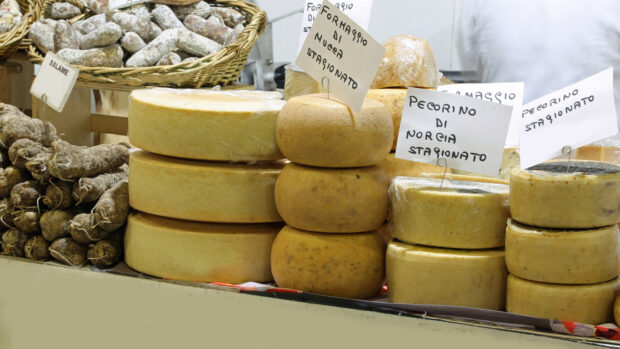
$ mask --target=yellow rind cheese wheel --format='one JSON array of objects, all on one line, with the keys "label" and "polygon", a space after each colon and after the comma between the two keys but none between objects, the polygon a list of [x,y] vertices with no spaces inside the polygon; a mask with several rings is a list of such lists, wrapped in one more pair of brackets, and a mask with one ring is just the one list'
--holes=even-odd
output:
[{"label": "yellow rind cheese wheel", "polygon": [[619,287],[618,278],[603,283],[580,285],[568,285],[541,283],[522,279],[509,274],[507,285],[507,291],[506,310],[513,313],[550,319],[556,319],[564,321],[572,321],[595,325],[613,321],[613,304]]},{"label": "yellow rind cheese wheel", "polygon": [[603,228],[584,230],[553,230],[522,225],[510,219],[506,233],[506,261],[509,272],[521,278],[533,281],[564,284],[587,284],[603,282],[616,278],[618,274],[618,229],[617,225],[608,226]]},{"label": "yellow rind cheese wheel", "polygon": [[349,168],[338,169],[320,168],[306,166],[290,163],[281,172],[275,186],[275,200],[277,209],[284,221],[289,225],[298,229],[318,232],[335,233],[352,233],[368,231],[377,229],[386,219],[388,210],[388,182],[384,173],[379,167]]},{"label": "yellow rind cheese wheel", "polygon": [[129,215],[125,236],[125,261],[132,268],[143,273],[167,279],[200,282],[220,282],[237,284],[250,281],[261,282],[268,282],[272,280],[270,265],[271,246],[281,226],[280,224],[217,224],[193,222],[171,219],[136,212]]},{"label": "yellow rind cheese wheel", "polygon": [[620,219],[620,166],[608,163],[589,161],[554,161],[537,165],[526,170],[513,169],[510,182],[510,208],[512,217],[518,222],[533,226],[553,228],[590,228],[607,226],[618,223]]},{"label": "yellow rind cheese wheel", "polygon": [[129,139],[132,144],[147,151],[163,155],[191,159],[221,161],[248,162],[275,160],[283,158],[276,144],[275,135],[276,118],[285,102],[259,92],[247,91],[243,92],[235,91],[218,92],[198,90],[146,89],[133,91],[130,96],[128,131]]},{"label": "yellow rind cheese wheel", "polygon": [[235,223],[253,223],[276,222],[282,221],[275,206],[274,195],[275,182],[284,162],[263,163],[255,165],[233,164],[187,160],[165,157],[138,150],[130,155],[129,196],[131,206],[140,211],[171,218],[210,222]]},{"label": "yellow rind cheese wheel", "polygon": [[620,295],[618,295],[615,300],[613,308],[613,312],[616,325],[620,324]]},{"label": "yellow rind cheese wheel", "polygon": [[397,176],[417,177],[424,173],[433,173],[433,172],[442,174],[445,172],[451,172],[443,167],[436,166],[436,165],[396,158],[394,153],[387,154],[379,165],[383,169],[390,180]]},{"label": "yellow rind cheese wheel", "polygon": [[271,261],[273,276],[279,287],[288,288],[330,296],[360,299],[368,298],[377,294],[384,283],[385,243],[380,233],[376,231],[344,235],[309,232],[296,229],[286,225],[277,236],[272,248]]},{"label": "yellow rind cheese wheel", "polygon": [[391,150],[395,150],[397,142],[404,104],[405,97],[407,93],[407,88],[386,88],[384,89],[370,89],[367,94],[366,98],[381,102],[387,109],[392,119],[394,127],[394,138],[392,148]]},{"label": "yellow rind cheese wheel", "polygon": [[440,179],[429,179],[398,177],[393,180],[390,190],[390,196],[394,237],[404,242],[446,248],[479,249],[500,247],[504,245],[506,222],[509,216],[508,199],[508,186],[499,184],[451,181],[444,181],[443,186]]},{"label": "yellow rind cheese wheel", "polygon": [[504,256],[504,251],[500,249],[480,250],[456,250],[435,248],[405,244],[394,240],[388,244],[386,255],[386,271],[389,301],[395,303],[451,305],[500,310],[504,308],[507,271],[505,267]]},{"label": "yellow rind cheese wheel", "polygon": [[324,167],[359,167],[377,165],[390,150],[393,140],[393,125],[387,109],[380,103],[369,99],[365,99],[360,113],[354,112],[346,105],[332,96],[328,99],[326,94],[314,94],[294,97],[287,101],[278,118],[276,128],[276,135],[277,143],[281,151],[290,161],[306,165]]}]

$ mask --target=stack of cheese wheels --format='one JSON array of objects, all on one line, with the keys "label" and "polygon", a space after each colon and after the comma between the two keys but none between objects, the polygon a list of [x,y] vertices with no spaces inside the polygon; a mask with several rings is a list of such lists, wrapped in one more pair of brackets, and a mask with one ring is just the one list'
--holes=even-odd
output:
[{"label": "stack of cheese wheels", "polygon": [[393,240],[388,244],[386,265],[389,301],[398,303],[450,305],[502,310],[505,303],[507,274],[503,247],[506,224],[509,215],[508,200],[508,184],[472,182],[443,179],[395,177],[389,190],[392,207]]},{"label": "stack of cheese wheels", "polygon": [[143,273],[168,279],[203,282],[241,283],[246,281],[267,282],[272,280],[270,261],[271,248],[276,235],[281,228],[281,219],[275,207],[274,190],[277,177],[284,165],[275,140],[276,119],[284,104],[280,94],[245,91],[223,92],[196,90],[151,89],[133,91],[130,97],[129,120],[129,139],[132,144],[143,149],[130,155],[129,193],[131,206],[138,211],[129,216],[125,241],[125,260],[130,267]]},{"label": "stack of cheese wheels", "polygon": [[593,324],[607,323],[613,320],[612,306],[618,287],[618,222],[620,218],[620,166],[609,163],[590,161],[554,161],[537,165],[526,170],[514,169],[511,174],[510,189],[510,209],[512,217],[506,232],[506,264],[510,273],[507,284],[507,311],[520,314]]},{"label": "stack of cheese wheels", "polygon": [[368,298],[377,294],[384,281],[385,243],[378,229],[385,220],[388,210],[388,180],[383,170],[377,166],[389,151],[393,140],[393,124],[388,112],[381,103],[366,98],[359,113],[355,112],[334,97],[323,94],[313,94],[290,98],[277,118],[276,139],[281,152],[292,162],[282,170],[275,187],[275,199],[277,210],[287,225],[277,236],[272,249],[271,260],[273,276],[278,286],[337,297]]}]

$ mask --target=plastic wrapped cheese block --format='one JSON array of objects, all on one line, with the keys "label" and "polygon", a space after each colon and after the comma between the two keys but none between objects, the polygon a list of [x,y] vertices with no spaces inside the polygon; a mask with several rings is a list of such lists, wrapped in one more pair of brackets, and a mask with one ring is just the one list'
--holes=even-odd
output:
[{"label": "plastic wrapped cheese block", "polygon": [[511,174],[510,187],[510,208],[512,217],[518,222],[534,226],[554,228],[589,228],[606,226],[616,224],[620,219],[620,166],[608,163],[589,161],[553,161],[534,166],[526,170],[514,169]]},{"label": "plastic wrapped cheese block", "polygon": [[407,93],[407,89],[401,88],[387,88],[383,89],[370,89],[365,97],[380,102],[386,107],[392,118],[394,129],[394,138],[392,148],[394,151],[396,147],[404,103],[405,98]]},{"label": "plastic wrapped cheese block", "polygon": [[255,91],[224,91],[173,89],[155,89],[134,90],[130,96],[129,119],[129,139],[132,144],[150,152],[175,157],[203,160],[245,162],[253,162],[267,160],[274,160],[283,158],[276,144],[275,135],[275,128],[277,116],[284,104],[279,93]]},{"label": "plastic wrapped cheese block", "polygon": [[275,182],[285,162],[281,161],[251,165],[196,161],[166,157],[138,150],[130,155],[129,193],[131,206],[141,211],[166,217],[198,221],[236,223],[260,223],[282,221],[275,207],[274,194]]},{"label": "plastic wrapped cheese block", "polygon": [[202,282],[220,282],[237,284],[250,281],[261,282],[268,282],[272,280],[270,264],[271,246],[281,226],[280,224],[219,224],[192,222],[165,218],[142,213],[131,213],[128,218],[125,239],[125,261],[132,268],[143,273],[167,279]]},{"label": "plastic wrapped cheese block", "polygon": [[387,194],[388,182],[384,172],[377,166],[363,168],[339,169],[317,168],[290,163],[282,170],[275,187],[275,198],[278,211],[287,224],[299,229],[319,232],[334,233],[354,233],[377,229],[386,220],[388,209],[388,198]]},{"label": "plastic wrapped cheese block", "polygon": [[[482,176],[461,174],[449,173],[449,172],[444,175],[443,173],[421,173],[418,177],[440,179],[460,181],[476,182],[491,183],[508,185],[509,181],[491,177],[486,177]],[[450,169],[447,170],[450,171]]]},{"label": "plastic wrapped cheese block", "polygon": [[526,226],[510,220],[506,233],[506,260],[509,273],[528,280],[551,283],[570,284],[587,284],[603,282],[616,278],[618,274],[618,226],[614,225],[602,228],[583,230],[550,229]]},{"label": "plastic wrapped cheese block", "polygon": [[272,248],[271,261],[274,279],[279,287],[288,288],[314,293],[338,297],[364,299],[376,295],[384,283],[385,243],[381,234],[376,231],[344,235],[309,232],[295,229],[286,225],[277,236]]},{"label": "plastic wrapped cheese block", "polygon": [[372,89],[388,87],[415,87],[434,88],[438,85],[440,77],[436,61],[432,50],[428,42],[418,37],[407,35],[399,35],[387,39],[383,44],[386,49],[385,53],[375,77],[371,85]]},{"label": "plastic wrapped cheese block", "polygon": [[509,274],[507,285],[506,311],[514,313],[544,318],[578,322],[595,325],[601,324],[613,321],[613,305],[616,294],[619,289],[618,278],[603,283],[584,285],[566,285],[542,283],[525,280]]},{"label": "plastic wrapped cheese block", "polygon": [[276,128],[277,144],[284,155],[292,162],[306,165],[324,167],[359,167],[379,164],[385,155],[390,151],[393,141],[393,127],[391,118],[386,108],[380,103],[369,99],[365,99],[360,113],[354,112],[346,105],[331,95],[328,100],[326,93],[294,97],[287,101],[278,118]]},{"label": "plastic wrapped cheese block", "polygon": [[503,246],[507,220],[509,216],[508,185],[488,183],[452,181],[437,179],[395,177],[390,187],[390,195],[394,236],[404,242],[439,247],[473,249],[493,248]]},{"label": "plastic wrapped cheese block", "polygon": [[614,146],[589,145],[578,148],[575,153],[575,159],[586,160],[591,160],[608,162],[618,164],[620,164],[620,147]]},{"label": "plastic wrapped cheese block", "polygon": [[504,308],[507,271],[505,267],[504,256],[504,251],[500,249],[478,250],[455,250],[434,248],[416,245],[408,245],[395,240],[389,243],[386,254],[386,271],[389,301],[395,303],[451,305],[500,310]]},{"label": "plastic wrapped cheese block", "polygon": [[445,172],[450,172],[450,169],[447,170],[443,167],[425,163],[396,158],[394,153],[387,154],[379,165],[383,169],[390,180],[398,176],[417,177],[424,173],[438,173],[442,174]]}]

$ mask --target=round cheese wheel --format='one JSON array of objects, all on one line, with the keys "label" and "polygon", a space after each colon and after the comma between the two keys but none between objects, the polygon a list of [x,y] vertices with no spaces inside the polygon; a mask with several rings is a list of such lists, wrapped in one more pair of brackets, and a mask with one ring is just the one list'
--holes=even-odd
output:
[{"label": "round cheese wheel", "polygon": [[275,182],[284,162],[265,163],[258,165],[249,165],[194,161],[165,157],[138,150],[130,155],[129,195],[131,206],[141,211],[165,217],[208,222],[245,223],[277,222],[282,220],[279,215],[275,206],[274,195]]},{"label": "round cheese wheel", "polygon": [[396,158],[394,153],[387,154],[379,165],[383,169],[390,180],[397,176],[416,177],[420,176],[424,173],[436,173],[443,174],[451,171],[449,169],[431,164],[417,162]]},{"label": "round cheese wheel", "polygon": [[281,216],[287,224],[299,229],[319,232],[334,233],[351,233],[367,231],[376,229],[386,220],[388,209],[388,181],[383,171],[378,167],[371,167],[344,169],[332,169],[311,167],[290,163],[282,171],[275,185],[275,200],[277,209]]},{"label": "round cheese wheel", "polygon": [[277,224],[211,224],[170,219],[137,212],[129,215],[125,236],[125,261],[132,268],[143,273],[167,279],[200,282],[220,282],[236,284],[250,281],[261,282],[268,282],[272,280],[270,265],[271,247],[281,225]]},{"label": "round cheese wheel", "polygon": [[614,317],[616,325],[620,324],[620,295],[618,295],[615,300],[613,310]]},{"label": "round cheese wheel", "polygon": [[544,318],[578,322],[595,325],[613,321],[613,306],[615,297],[619,287],[618,278],[602,283],[583,285],[566,285],[542,283],[525,280],[509,274],[507,285],[506,311],[514,313]]},{"label": "round cheese wheel", "polygon": [[389,301],[397,303],[451,305],[500,310],[504,308],[507,271],[505,267],[504,256],[504,251],[500,249],[480,250],[456,250],[435,248],[405,244],[394,240],[388,244],[386,255],[386,270]]},{"label": "round cheese wheel", "polygon": [[382,235],[376,231],[345,235],[316,233],[298,230],[286,225],[277,236],[272,248],[271,261],[273,276],[279,287],[288,288],[314,293],[338,297],[362,299],[371,297],[377,294],[384,282],[385,245]]},{"label": "round cheese wheel", "polygon": [[614,225],[598,229],[582,230],[553,230],[522,225],[509,219],[508,227],[506,231],[506,261],[509,272],[521,278],[533,281],[564,284],[587,284],[603,282],[616,278],[618,274],[618,226]]},{"label": "round cheese wheel", "polygon": [[248,162],[279,159],[283,158],[276,144],[275,135],[276,119],[285,102],[263,92],[245,91],[225,91],[220,92],[200,90],[150,89],[133,90],[130,96],[128,131],[129,139],[132,144],[147,151],[163,155],[191,159],[221,161]]},{"label": "round cheese wheel", "polygon": [[379,164],[385,155],[390,151],[393,140],[393,127],[390,115],[385,107],[380,103],[369,99],[365,99],[360,113],[354,112],[346,105],[331,95],[329,100],[325,94],[314,94],[294,97],[287,101],[278,118],[276,128],[276,137],[278,146],[284,155],[292,162],[313,166],[326,167],[361,167]]},{"label": "round cheese wheel", "polygon": [[479,249],[500,247],[504,245],[506,222],[509,216],[508,199],[508,186],[499,184],[451,181],[435,179],[396,177],[390,188],[393,228],[393,235],[402,242],[449,248]]},{"label": "round cheese wheel", "polygon": [[511,174],[510,187],[510,208],[512,217],[519,222],[534,226],[554,228],[591,228],[612,225],[620,221],[620,166],[608,163],[589,161],[555,161],[537,165],[526,170],[514,169]]},{"label": "round cheese wheel", "polygon": [[381,102],[387,109],[392,119],[394,127],[394,138],[392,148],[394,151],[396,147],[405,98],[407,93],[407,88],[386,88],[384,89],[370,89],[367,94],[366,98]]}]

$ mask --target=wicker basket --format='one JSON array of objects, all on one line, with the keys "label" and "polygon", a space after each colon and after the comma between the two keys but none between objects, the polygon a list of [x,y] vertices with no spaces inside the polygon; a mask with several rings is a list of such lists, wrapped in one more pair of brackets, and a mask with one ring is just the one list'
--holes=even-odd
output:
[{"label": "wicker basket", "polygon": [[7,59],[18,49],[22,40],[28,32],[31,24],[33,23],[36,16],[35,12],[38,8],[35,1],[31,0],[18,0],[23,16],[21,22],[9,31],[0,35],[0,61]]},{"label": "wicker basket", "polygon": [[[246,16],[247,24],[234,43],[226,46],[217,52],[194,61],[182,63],[175,65],[132,68],[116,68],[75,66],[81,71],[77,80],[87,83],[110,84],[135,87],[140,86],[200,87],[204,86],[227,85],[232,83],[238,79],[252,47],[265,28],[266,14],[254,4],[241,0],[215,0],[207,2],[213,6],[225,6],[234,8]],[[34,63],[41,63],[44,55],[34,45],[30,45],[28,52]],[[84,9],[83,5],[78,0],[63,0]],[[85,17],[90,17],[90,12],[69,20],[74,22]],[[45,9],[57,0],[46,0],[43,4],[43,9]]]}]

